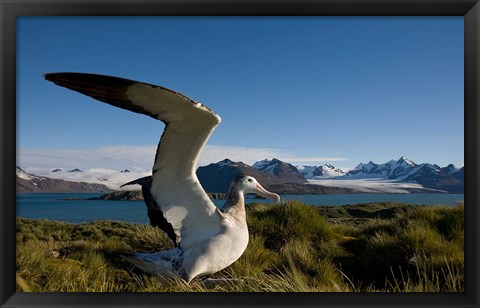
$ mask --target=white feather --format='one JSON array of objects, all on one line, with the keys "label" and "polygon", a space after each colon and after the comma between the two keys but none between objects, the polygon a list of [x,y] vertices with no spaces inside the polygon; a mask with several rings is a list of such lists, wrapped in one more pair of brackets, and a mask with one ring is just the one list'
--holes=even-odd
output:
[{"label": "white feather", "polygon": [[215,213],[217,209],[199,183],[195,171],[199,155],[214,129],[221,121],[220,117],[207,108],[180,94],[160,87],[154,87],[140,83],[128,87],[128,98],[135,104],[155,115],[167,124],[159,145],[153,168],[152,184],[151,193],[159,206],[168,222],[171,223],[180,241],[180,248],[185,249],[197,242],[211,237],[221,231],[220,217]]}]

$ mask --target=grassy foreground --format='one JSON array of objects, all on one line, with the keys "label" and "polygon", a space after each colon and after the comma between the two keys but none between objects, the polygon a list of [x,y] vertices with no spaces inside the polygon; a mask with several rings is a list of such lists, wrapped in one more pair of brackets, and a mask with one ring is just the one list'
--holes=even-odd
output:
[{"label": "grassy foreground", "polygon": [[160,230],[149,226],[113,221],[105,221],[76,225],[53,221],[17,218],[16,237],[16,249],[17,291],[30,292],[200,292],[207,291],[236,292],[464,292],[464,208],[463,203],[453,207],[407,205],[395,203],[377,203],[336,207],[314,207],[291,201],[280,205],[248,204],[248,221],[250,232],[249,246],[243,256],[232,265],[210,278],[234,278],[238,279],[208,286],[196,279],[189,286],[179,280],[161,280],[138,270],[122,260],[118,254],[130,252],[153,252],[170,248],[169,241]]}]

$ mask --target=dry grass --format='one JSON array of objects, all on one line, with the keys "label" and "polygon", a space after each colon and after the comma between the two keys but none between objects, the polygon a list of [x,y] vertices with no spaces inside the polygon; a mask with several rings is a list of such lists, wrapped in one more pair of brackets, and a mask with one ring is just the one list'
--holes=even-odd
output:
[{"label": "dry grass", "polygon": [[[178,279],[160,279],[144,273],[125,262],[118,255],[136,251],[153,252],[170,248],[169,241],[160,230],[149,226],[109,221],[77,225],[40,220],[17,219],[17,291],[26,292],[246,292],[356,292],[360,291],[377,292],[460,292],[464,290],[464,215],[464,204],[453,207],[432,207],[410,206],[383,218],[372,215],[372,219],[361,218],[362,224],[342,224],[339,210],[334,223],[326,218],[320,209],[293,201],[276,206],[260,204],[248,205],[248,219],[250,234],[249,246],[243,256],[230,267],[212,276],[213,280],[203,282],[195,279],[190,285]],[[382,204],[380,208],[394,206]],[[369,204],[369,210],[376,205]]]}]

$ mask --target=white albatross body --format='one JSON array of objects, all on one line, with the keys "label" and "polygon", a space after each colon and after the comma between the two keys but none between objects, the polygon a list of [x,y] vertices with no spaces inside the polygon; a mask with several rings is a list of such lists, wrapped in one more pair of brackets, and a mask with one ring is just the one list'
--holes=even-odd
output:
[{"label": "white albatross body", "polygon": [[189,282],[195,277],[215,273],[225,268],[237,260],[244,252],[248,244],[248,234],[243,193],[255,193],[279,202],[279,196],[264,189],[252,176],[240,176],[231,184],[228,198],[224,206],[219,210],[212,202],[198,181],[195,171],[198,158],[212,132],[221,121],[220,117],[207,107],[181,94],[163,87],[121,78],[93,74],[73,73],[53,73],[44,75],[46,79],[56,84],[76,91],[114,106],[150,116],[165,123],[165,129],[159,143],[152,172],[151,185],[147,191],[151,194],[151,207],[162,214],[160,218],[165,221],[160,227],[170,236],[176,247],[170,250],[148,254],[137,253],[128,257],[129,261],[146,272],[167,277],[177,276]]},{"label": "white albatross body", "polygon": [[227,267],[237,260],[242,255],[246,248],[248,243],[248,230],[246,224],[239,224],[228,217],[221,220],[221,228],[219,233],[199,241],[192,246],[186,249],[178,247],[162,252],[151,254],[136,254],[128,260],[143,270],[160,276],[169,277],[177,276],[188,282],[197,276],[209,275],[217,272]]}]

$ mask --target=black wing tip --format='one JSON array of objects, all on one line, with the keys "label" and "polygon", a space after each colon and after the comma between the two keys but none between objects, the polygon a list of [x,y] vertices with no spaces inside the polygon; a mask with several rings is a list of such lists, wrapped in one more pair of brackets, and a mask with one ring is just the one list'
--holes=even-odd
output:
[{"label": "black wing tip", "polygon": [[146,185],[151,185],[152,179],[152,177],[151,176],[147,176],[145,177],[139,178],[131,181],[120,186],[120,187],[124,187],[125,186],[138,184],[142,186],[142,187]]},{"label": "black wing tip", "polygon": [[83,75],[93,75],[91,74],[75,72],[54,72],[52,73],[47,73],[43,74],[43,76],[46,80],[50,81],[54,81],[66,76]]},{"label": "black wing tip", "polygon": [[55,82],[60,76],[64,74],[65,73],[46,73],[44,74],[43,75],[44,79],[46,79],[48,81]]},{"label": "black wing tip", "polygon": [[42,75],[46,80],[54,82],[59,81],[75,81],[90,80],[94,82],[102,82],[115,81],[129,84],[138,83],[140,82],[132,80],[125,78],[117,77],[109,75],[92,73],[74,72],[55,72],[51,73],[46,73]]},{"label": "black wing tip", "polygon": [[105,76],[92,74],[88,73],[70,72],[57,72],[53,73],[47,73],[42,76],[48,81],[52,82],[57,85],[61,86],[65,86],[69,83],[73,81],[78,81],[91,79],[97,77],[97,78],[102,77],[108,77],[110,76]]}]

